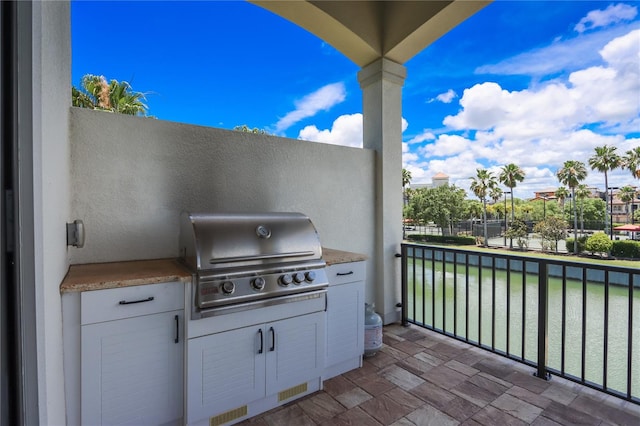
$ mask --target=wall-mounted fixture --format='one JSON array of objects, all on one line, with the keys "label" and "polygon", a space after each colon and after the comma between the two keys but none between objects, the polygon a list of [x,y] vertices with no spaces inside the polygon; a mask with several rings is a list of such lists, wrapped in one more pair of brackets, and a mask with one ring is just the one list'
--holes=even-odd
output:
[{"label": "wall-mounted fixture", "polygon": [[84,225],[81,220],[76,220],[72,223],[66,223],[67,237],[67,246],[74,246],[81,249],[84,245],[85,236]]}]

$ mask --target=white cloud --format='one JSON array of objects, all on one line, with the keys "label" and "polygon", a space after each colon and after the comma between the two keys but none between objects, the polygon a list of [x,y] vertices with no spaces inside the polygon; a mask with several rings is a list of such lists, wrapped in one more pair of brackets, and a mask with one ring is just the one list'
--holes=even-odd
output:
[{"label": "white cloud", "polygon": [[616,38],[606,44],[604,48],[599,52],[605,61],[618,67],[630,66],[637,65],[638,58],[640,57],[639,40],[640,42],[640,30],[634,30],[625,36]]},{"label": "white cloud", "polygon": [[[419,157],[416,152],[411,152],[409,149],[408,143],[403,142],[402,145],[402,160],[403,168],[405,164],[406,165],[408,166],[404,168],[410,167],[416,169],[418,169],[410,165],[412,163],[416,163],[414,162],[418,161]],[[412,173],[412,179],[416,177]]]},{"label": "white cloud", "polygon": [[470,182],[469,178],[475,175],[477,169],[485,166],[477,161],[471,152],[464,152],[458,155],[440,159],[431,160],[423,165],[424,174],[430,178],[426,183],[431,183],[431,177],[442,171],[450,177],[450,184],[454,184],[458,187],[463,188],[470,194],[469,189]]},{"label": "white cloud", "polygon": [[340,82],[327,85],[295,102],[296,109],[288,113],[275,124],[276,132],[282,132],[301,120],[305,118],[312,117],[320,111],[326,111],[337,104],[343,102],[346,97],[346,90],[344,84]]},{"label": "white cloud", "polygon": [[409,144],[413,144],[436,139],[436,137],[432,131],[424,129],[423,132],[417,135],[410,139],[407,143]]},{"label": "white cloud", "polygon": [[[451,182],[468,190],[469,179],[479,167],[493,169],[512,162],[523,168],[527,175],[525,181],[517,186],[513,194],[520,198],[531,198],[536,189],[559,186],[555,173],[565,160],[577,160],[587,163],[596,146],[609,145],[617,147],[620,154],[640,144],[640,139],[624,135],[625,131],[636,137],[640,128],[640,30],[635,29],[611,38],[597,48],[600,62],[574,70],[565,80],[557,79],[522,90],[510,91],[495,82],[485,82],[466,89],[459,101],[460,109],[457,114],[448,116],[442,121],[450,130],[436,136],[428,130],[406,142],[409,149],[403,156],[405,167],[411,167],[413,176],[421,176],[427,183],[435,173],[442,171],[451,176]],[[610,185],[619,186],[632,182],[629,171],[616,170],[610,174]],[[585,184],[602,188],[605,182],[602,174],[591,170],[587,167],[589,172]],[[428,142],[424,145],[413,147],[417,142]]]},{"label": "white cloud", "polygon": [[362,147],[363,139],[363,126],[362,124],[363,116],[359,113],[348,115],[343,115],[337,118],[333,123],[331,129],[320,130],[314,125],[310,125],[303,128],[299,133],[298,138],[300,139],[337,145],[356,147]]},{"label": "white cloud", "polygon": [[554,74],[592,66],[601,61],[600,50],[613,39],[624,35],[637,28],[637,24],[632,23],[615,26],[601,31],[585,33],[570,39],[558,39],[548,46],[530,50],[506,59],[494,64],[487,64],[479,67],[475,70],[476,74],[512,75],[524,75],[538,77],[546,77]]},{"label": "white cloud", "polygon": [[[411,173],[411,180],[409,185],[419,183],[429,183],[430,181],[426,175],[425,176],[425,172],[422,168],[409,164],[402,166]],[[404,165],[404,159],[403,162]]]},{"label": "white cloud", "polygon": [[620,3],[616,5],[610,5],[604,10],[592,10],[575,25],[574,30],[580,33],[600,27],[604,27],[610,24],[634,19],[637,14],[637,8],[630,5]]},{"label": "white cloud", "polygon": [[492,127],[497,123],[505,120],[509,102],[510,93],[502,88],[496,83],[489,82],[476,85],[469,89],[464,90],[460,103],[463,109],[458,115],[445,117],[444,124],[454,129],[462,129],[466,128],[481,129],[487,129]]},{"label": "white cloud", "polygon": [[419,149],[419,152],[428,157],[444,157],[461,154],[462,153],[470,150],[472,145],[469,139],[456,135],[449,135],[445,134],[439,136],[435,143],[429,144]]},{"label": "white cloud", "polygon": [[[314,125],[310,125],[305,127],[299,132],[298,139],[344,146],[359,147],[363,147],[363,116],[360,112],[355,114],[339,116],[333,123],[331,129],[320,130]],[[407,129],[408,123],[406,119],[402,118],[401,127],[402,133]]]},{"label": "white cloud", "polygon": [[446,92],[442,93],[431,99],[427,101],[427,103],[431,103],[437,101],[448,104],[452,102],[455,97],[456,99],[457,95],[457,93],[452,89],[450,89]]},{"label": "white cloud", "polygon": [[640,58],[637,53],[640,42],[640,29],[613,40],[600,50],[605,65],[591,67],[572,73],[566,83],[556,81],[537,88],[518,91],[509,91],[492,82],[482,83],[465,90],[460,102],[462,109],[458,114],[444,118],[444,124],[455,130],[471,129],[490,132],[498,139],[528,140],[550,138],[554,139],[565,133],[579,130],[585,126],[609,126],[626,125],[640,115]]}]

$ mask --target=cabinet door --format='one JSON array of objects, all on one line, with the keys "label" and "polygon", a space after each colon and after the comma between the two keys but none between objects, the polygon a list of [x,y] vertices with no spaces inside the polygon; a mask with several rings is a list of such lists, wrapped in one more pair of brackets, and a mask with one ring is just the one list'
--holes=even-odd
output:
[{"label": "cabinet door", "polygon": [[265,354],[267,349],[266,336],[263,325],[257,325],[195,338],[188,341],[188,367],[187,400],[188,422],[190,422],[235,408],[265,396]]},{"label": "cabinet door", "polygon": [[83,425],[150,425],[177,422],[182,418],[183,388],[183,342],[182,338],[183,314],[181,310],[81,326],[81,417]]},{"label": "cabinet door", "polygon": [[364,282],[359,282],[332,286],[328,290],[327,313],[327,360],[326,365],[330,366],[355,357],[361,356],[364,351]]},{"label": "cabinet door", "polygon": [[324,311],[287,319],[267,324],[267,394],[271,394],[306,382],[321,376],[324,363],[325,324],[326,318]]}]

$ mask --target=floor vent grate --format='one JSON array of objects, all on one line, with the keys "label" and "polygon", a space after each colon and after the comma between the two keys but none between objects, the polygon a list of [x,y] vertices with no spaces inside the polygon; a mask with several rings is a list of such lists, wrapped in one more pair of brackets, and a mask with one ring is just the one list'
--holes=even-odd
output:
[{"label": "floor vent grate", "polygon": [[281,402],[299,394],[306,392],[308,388],[306,381],[305,383],[298,385],[280,392],[278,395],[278,401]]},{"label": "floor vent grate", "polygon": [[231,421],[247,415],[248,411],[246,404],[245,406],[239,407],[218,415],[210,418],[209,422],[210,426],[219,426]]}]

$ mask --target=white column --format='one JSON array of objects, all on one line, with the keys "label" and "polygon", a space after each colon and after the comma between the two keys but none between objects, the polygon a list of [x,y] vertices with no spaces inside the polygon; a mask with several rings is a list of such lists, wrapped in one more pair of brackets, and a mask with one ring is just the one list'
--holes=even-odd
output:
[{"label": "white column", "polygon": [[376,273],[374,278],[376,311],[382,316],[385,325],[400,320],[400,315],[396,305],[400,300],[400,259],[394,256],[400,252],[402,237],[402,89],[406,75],[406,70],[404,66],[384,58],[382,58],[361,69],[358,74],[358,79],[363,92],[363,147],[376,151],[375,191],[376,195],[375,218],[375,246],[373,262]]}]

